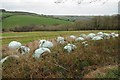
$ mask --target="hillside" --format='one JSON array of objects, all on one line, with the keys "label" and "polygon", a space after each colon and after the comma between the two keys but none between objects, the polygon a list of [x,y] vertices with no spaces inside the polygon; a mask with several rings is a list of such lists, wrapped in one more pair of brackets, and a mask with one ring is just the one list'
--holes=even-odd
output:
[{"label": "hillside", "polygon": [[53,18],[48,16],[40,15],[32,13],[22,12],[10,12],[6,11],[2,13],[2,16],[0,16],[2,19],[3,28],[6,29],[7,28],[8,29],[16,27],[20,26],[19,27],[25,26],[38,25],[42,26],[41,25],[47,26],[50,25],[48,26],[57,25],[62,25],[72,23],[69,21],[67,21]]},{"label": "hillside", "polygon": [[115,30],[119,29],[118,24],[118,16],[120,15],[104,16],[69,16],[63,15],[65,16],[57,15],[45,15],[41,14],[41,15],[35,13],[23,12],[18,12],[14,11],[14,12],[7,11],[3,11],[2,15],[0,17],[2,20],[1,22],[0,20],[0,25],[2,21],[2,31],[5,32],[9,31],[20,32],[38,31],[63,31],[80,30]]}]

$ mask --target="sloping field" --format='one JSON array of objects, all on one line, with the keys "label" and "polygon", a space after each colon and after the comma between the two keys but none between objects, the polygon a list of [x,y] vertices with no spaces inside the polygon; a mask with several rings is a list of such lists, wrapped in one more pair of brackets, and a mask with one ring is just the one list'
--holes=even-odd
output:
[{"label": "sloping field", "polygon": [[2,25],[3,23],[3,28],[12,28],[22,26],[38,25],[48,25],[51,26],[49,25],[63,24],[68,24],[72,22],[61,20],[51,18],[41,17],[43,16],[37,17],[39,16],[24,15],[13,15],[15,16],[11,16],[5,19],[4,18]]}]

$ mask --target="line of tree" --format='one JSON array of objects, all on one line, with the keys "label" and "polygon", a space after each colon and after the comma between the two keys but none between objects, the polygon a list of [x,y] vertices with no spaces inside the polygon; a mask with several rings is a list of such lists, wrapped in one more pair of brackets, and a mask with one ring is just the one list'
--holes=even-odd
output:
[{"label": "line of tree", "polygon": [[115,15],[111,16],[97,16],[93,18],[91,19],[93,20],[83,21],[84,20],[80,21],[76,21],[74,25],[75,25],[75,27],[79,30],[84,29],[82,30],[86,29],[84,30],[90,30],[88,29],[92,30],[90,29],[95,30],[115,30],[119,29],[118,22],[119,24],[119,17],[120,15]]}]

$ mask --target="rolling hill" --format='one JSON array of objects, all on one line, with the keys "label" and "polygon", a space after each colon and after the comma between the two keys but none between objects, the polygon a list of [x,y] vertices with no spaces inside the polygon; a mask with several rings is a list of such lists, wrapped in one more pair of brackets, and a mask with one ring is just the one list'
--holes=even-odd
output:
[{"label": "rolling hill", "polygon": [[19,26],[19,27],[22,26],[39,25],[41,26],[42,25],[47,26],[58,25],[62,25],[71,23],[73,22],[69,21],[58,19],[52,17],[41,15],[35,14],[35,13],[21,12],[10,12],[6,11],[2,13],[2,17],[1,15],[0,18],[2,18],[2,21],[1,20],[0,22],[2,22],[2,27],[5,29],[5,28],[10,29],[8,28],[13,28]]},{"label": "rolling hill", "polygon": [[114,29],[114,30],[118,29],[118,16],[120,15],[104,16],[71,16],[63,15],[65,16],[61,15],[46,15],[27,12],[14,11],[10,12],[12,11],[4,11],[3,9],[2,13],[3,12],[1,16],[0,14],[0,25],[2,22],[2,31],[5,32],[10,31],[19,32],[36,31],[61,31],[78,30],[106,30],[104,29],[109,30],[107,29],[112,30]]}]

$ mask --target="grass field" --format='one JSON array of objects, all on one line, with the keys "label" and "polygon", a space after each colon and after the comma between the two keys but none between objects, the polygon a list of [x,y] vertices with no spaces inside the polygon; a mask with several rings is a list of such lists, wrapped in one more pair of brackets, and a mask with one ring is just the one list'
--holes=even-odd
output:
[{"label": "grass field", "polygon": [[[5,45],[3,44],[8,44],[9,42],[14,40],[19,41],[24,44],[35,40],[44,39],[49,39],[54,38],[60,35],[66,36],[69,35],[73,35],[71,34],[78,36],[80,35],[78,34],[85,33],[86,34],[91,32],[95,33],[99,31],[99,30],[94,31],[96,30],[87,30],[85,31],[48,31],[50,32],[45,31],[33,32],[7,32],[2,34],[2,44]],[[108,30],[104,31],[103,29],[103,32],[111,32],[110,30],[106,31]],[[117,30],[115,31],[115,29],[113,32],[119,32]],[[100,31],[102,31],[101,29]]]},{"label": "grass field", "polygon": [[[8,59],[4,64],[3,62],[3,78],[82,78],[89,74],[89,76],[86,78],[91,77],[90,75],[90,73],[95,71],[97,73],[99,71],[103,73],[101,75],[97,74],[96,75],[92,76],[94,78],[118,78],[119,74],[118,73],[118,67],[116,66],[114,70],[114,67],[112,66],[118,65],[118,56],[119,52],[118,51],[119,47],[118,46],[118,42],[120,39],[120,37],[116,38],[112,38],[108,40],[93,41],[89,40],[91,41],[88,41],[89,46],[85,47],[82,45],[81,44],[81,40],[80,42],[70,41],[70,43],[72,43],[76,45],[77,47],[77,49],[76,49],[70,53],[68,53],[62,48],[68,43],[66,43],[62,45],[58,44],[51,48],[51,53],[44,57],[39,60],[35,60],[32,56],[33,55],[35,50],[38,46],[38,42],[34,42],[34,40],[45,39],[49,39],[47,40],[54,38],[54,39],[61,34],[62,35],[65,37],[72,34],[78,36],[82,33],[88,34],[87,33],[93,32],[95,33],[100,31],[93,31],[89,30],[91,31],[67,31],[47,32],[23,32],[17,33],[15,32],[3,33],[3,45],[5,45],[9,43],[10,41],[14,40],[19,41],[23,44],[27,44],[27,43],[31,42],[28,47],[32,50],[30,52],[28,55],[24,55],[24,56],[15,51],[13,51],[9,50],[7,46],[3,46],[2,50],[3,52],[3,56],[1,57],[4,57],[11,54],[16,54],[20,56],[20,59],[16,59],[18,60],[12,58]],[[102,31],[107,33],[111,32],[115,32],[117,33],[119,31]],[[107,71],[103,69],[107,67]],[[110,64],[111,68],[109,69],[108,70],[109,66]]]},{"label": "grass field", "polygon": [[[73,22],[63,20],[55,19],[53,18],[41,16],[35,15],[28,14],[30,15],[22,14],[22,15],[19,13],[20,14],[16,13],[4,13],[2,14],[4,18],[5,17],[7,18],[3,19],[2,23],[3,25],[2,24],[3,28],[7,28],[7,29],[16,27],[20,26],[19,27],[25,26],[38,25],[44,25],[48,26],[49,24],[49,26],[59,24],[63,25],[68,24]],[[6,17],[7,16],[9,17]]]}]

